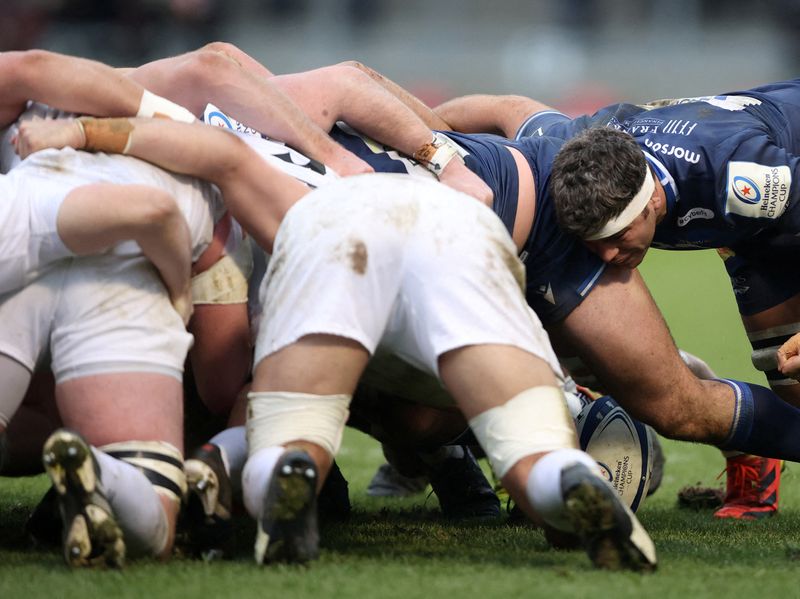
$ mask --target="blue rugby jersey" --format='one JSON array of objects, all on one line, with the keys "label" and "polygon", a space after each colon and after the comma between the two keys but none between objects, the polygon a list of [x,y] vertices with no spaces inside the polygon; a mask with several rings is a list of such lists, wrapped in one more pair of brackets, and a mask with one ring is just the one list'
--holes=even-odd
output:
[{"label": "blue rugby jersey", "polygon": [[[513,147],[519,150],[526,159],[533,173],[536,190],[536,204],[533,224],[520,256],[526,267],[527,301],[545,324],[562,319],[578,305],[596,282],[605,267],[602,261],[592,253],[576,238],[561,231],[556,221],[554,208],[548,194],[550,166],[563,141],[548,137],[535,137],[513,141],[494,135],[444,132],[464,150],[464,159],[467,166],[487,183],[494,193],[493,208],[511,234],[516,214],[519,184],[517,167],[512,154],[505,148]],[[369,163],[377,172],[413,173],[415,163],[380,145],[365,139],[350,129],[336,127],[331,136],[346,148]]]}]

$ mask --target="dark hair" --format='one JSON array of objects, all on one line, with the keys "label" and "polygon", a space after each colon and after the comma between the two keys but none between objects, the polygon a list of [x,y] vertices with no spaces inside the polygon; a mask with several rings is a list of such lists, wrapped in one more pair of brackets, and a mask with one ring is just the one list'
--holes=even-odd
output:
[{"label": "dark hair", "polygon": [[623,211],[642,186],[647,168],[643,153],[631,135],[620,131],[604,127],[588,129],[563,145],[554,160],[550,178],[550,192],[555,205],[558,222],[563,229],[582,238],[590,236]]}]

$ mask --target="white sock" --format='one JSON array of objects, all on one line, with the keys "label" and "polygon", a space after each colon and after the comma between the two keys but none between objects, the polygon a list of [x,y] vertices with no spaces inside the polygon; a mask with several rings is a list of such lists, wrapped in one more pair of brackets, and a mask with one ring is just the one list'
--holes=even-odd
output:
[{"label": "white sock", "polygon": [[244,504],[249,514],[256,519],[260,517],[262,506],[267,489],[268,483],[278,460],[285,450],[284,446],[271,446],[259,450],[247,460],[242,473],[242,491]]},{"label": "white sock", "polygon": [[248,449],[246,435],[246,428],[244,425],[226,429],[217,434],[208,441],[210,443],[219,447],[226,470],[230,478],[234,491],[240,494],[242,485],[241,478],[243,469],[248,457]]},{"label": "white sock", "polygon": [[564,516],[564,503],[561,488],[561,473],[563,469],[576,463],[583,463],[594,473],[600,476],[597,464],[589,455],[582,451],[575,449],[561,449],[550,452],[538,460],[534,465],[529,474],[526,487],[528,499],[535,510],[548,524],[562,531],[572,531],[572,527]]},{"label": "white sock", "polygon": [[102,481],[101,488],[110,504],[116,521],[123,533],[128,555],[158,555],[165,547],[168,537],[167,519],[159,496],[150,482],[143,473],[132,465],[112,457],[92,446],[93,453],[100,467]]}]

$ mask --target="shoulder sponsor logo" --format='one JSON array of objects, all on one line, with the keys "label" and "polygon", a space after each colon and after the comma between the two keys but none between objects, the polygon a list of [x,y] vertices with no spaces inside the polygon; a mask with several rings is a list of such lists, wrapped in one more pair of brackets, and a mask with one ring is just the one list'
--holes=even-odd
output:
[{"label": "shoulder sponsor logo", "polygon": [[761,193],[757,186],[756,182],[748,177],[740,176],[736,176],[733,180],[732,190],[738,199],[748,204],[757,204],[761,199]]},{"label": "shoulder sponsor logo", "polygon": [[713,211],[705,208],[694,208],[685,214],[677,219],[677,223],[678,227],[684,227],[691,221],[697,219],[712,220],[715,215]]},{"label": "shoulder sponsor logo", "polygon": [[749,162],[732,161],[728,162],[726,212],[752,218],[766,218],[775,219],[780,217],[786,208],[791,186],[791,173],[788,166],[770,166]]},{"label": "shoulder sponsor logo", "polygon": [[692,164],[696,164],[699,163],[701,157],[699,153],[688,150],[682,147],[666,143],[654,142],[648,138],[644,140],[645,145],[654,153],[659,153],[665,156],[674,156]]}]

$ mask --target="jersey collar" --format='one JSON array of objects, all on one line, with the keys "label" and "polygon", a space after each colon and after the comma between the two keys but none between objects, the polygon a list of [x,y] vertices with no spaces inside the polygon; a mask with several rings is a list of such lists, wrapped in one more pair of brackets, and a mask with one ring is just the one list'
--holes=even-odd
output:
[{"label": "jersey collar", "polygon": [[667,204],[667,213],[670,213],[679,199],[676,185],[674,179],[661,162],[647,152],[643,152],[645,158],[655,173],[659,182],[664,187]]}]

